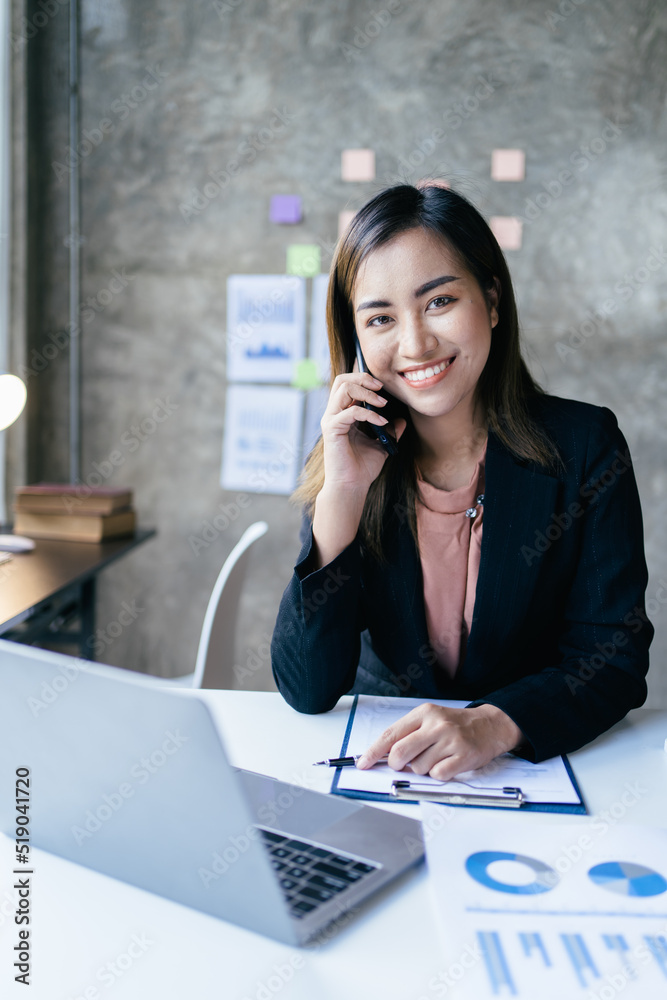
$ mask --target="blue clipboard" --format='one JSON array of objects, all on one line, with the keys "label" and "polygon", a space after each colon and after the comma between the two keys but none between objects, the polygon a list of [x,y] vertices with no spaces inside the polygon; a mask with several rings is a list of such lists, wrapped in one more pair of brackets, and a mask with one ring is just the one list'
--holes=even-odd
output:
[{"label": "blue clipboard", "polygon": [[[520,811],[549,812],[584,815],[588,813],[581,791],[567,756],[562,754],[563,762],[572,785],[579,799],[579,803],[560,803],[517,801],[508,797],[504,802],[500,796],[491,804],[484,795],[472,795],[464,796],[452,795],[441,800],[444,804],[469,808],[505,808],[512,806]],[[337,766],[332,782],[331,793],[347,797],[369,801],[394,802],[418,802],[425,798],[433,802],[436,798],[432,793],[427,795],[417,793],[411,798],[399,797],[386,793],[361,791],[354,789],[344,789],[339,786],[340,777],[345,768]],[[346,757],[358,702],[358,695],[354,696],[339,756]]]}]

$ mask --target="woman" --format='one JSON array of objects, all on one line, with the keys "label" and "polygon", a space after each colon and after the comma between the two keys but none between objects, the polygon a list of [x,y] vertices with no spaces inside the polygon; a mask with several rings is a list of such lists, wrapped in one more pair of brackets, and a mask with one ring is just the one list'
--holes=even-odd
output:
[{"label": "woman", "polygon": [[[333,378],[320,441],[309,458],[297,496],[305,506],[303,548],[280,607],[272,644],[272,666],[280,692],[301,712],[327,712],[345,692],[473,700],[465,710],[425,704],[406,715],[367,751],[358,766],[367,767],[388,751],[390,765],[445,780],[511,749],[535,762],[582,746],[644,702],[652,627],[643,610],[647,577],[640,506],[627,445],[609,409],[546,395],[532,379],[521,357],[514,294],[503,254],[485,221],[465,199],[442,186],[399,186],[381,192],[358,213],[336,251],[329,284],[328,325]],[[392,457],[367,430],[385,426],[399,443]],[[355,363],[355,333],[370,374],[360,371]]]}]

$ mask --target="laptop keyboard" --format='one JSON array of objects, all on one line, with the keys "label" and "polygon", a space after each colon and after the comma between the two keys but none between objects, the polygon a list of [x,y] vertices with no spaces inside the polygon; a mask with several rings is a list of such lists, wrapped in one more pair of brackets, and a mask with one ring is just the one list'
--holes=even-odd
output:
[{"label": "laptop keyboard", "polygon": [[334,852],[318,845],[295,839],[258,826],[271,857],[271,863],[278,874],[279,884],[289,905],[292,916],[298,919],[310,913],[323,903],[328,901],[381,867],[340,852]]}]

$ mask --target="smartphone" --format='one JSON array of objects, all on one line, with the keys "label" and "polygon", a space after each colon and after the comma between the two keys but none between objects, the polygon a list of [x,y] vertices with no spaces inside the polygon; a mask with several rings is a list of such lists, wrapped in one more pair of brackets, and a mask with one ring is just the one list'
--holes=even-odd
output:
[{"label": "smartphone", "polygon": [[[391,457],[396,455],[398,450],[396,440],[386,429],[386,425],[382,427],[370,423],[365,421],[358,421],[357,426],[370,437],[376,437],[377,439]],[[355,334],[355,346],[357,362],[360,371],[371,374],[365,361],[358,338]],[[368,403],[364,402],[360,405],[377,413],[382,413],[381,409]]]}]

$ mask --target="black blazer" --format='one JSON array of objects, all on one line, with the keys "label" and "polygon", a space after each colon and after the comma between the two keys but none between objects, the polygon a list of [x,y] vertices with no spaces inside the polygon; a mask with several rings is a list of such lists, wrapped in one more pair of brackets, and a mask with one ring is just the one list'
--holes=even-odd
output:
[{"label": "black blazer", "polygon": [[481,558],[472,623],[464,663],[453,680],[438,670],[427,633],[420,560],[400,502],[385,529],[386,564],[379,564],[357,539],[326,567],[311,571],[312,530],[305,524],[303,549],[280,606],[272,643],[272,667],[280,692],[295,709],[309,713],[326,712],[348,691],[430,698],[461,698],[500,706],[525,734],[525,756],[536,761],[573,750],[592,740],[645,700],[648,651],[654,631],[643,609],[647,581],[641,509],[627,444],[610,409],[544,395],[534,402],[534,415],[559,450],[565,468],[551,474],[535,463],[516,459],[490,431],[486,455],[484,513]]}]

